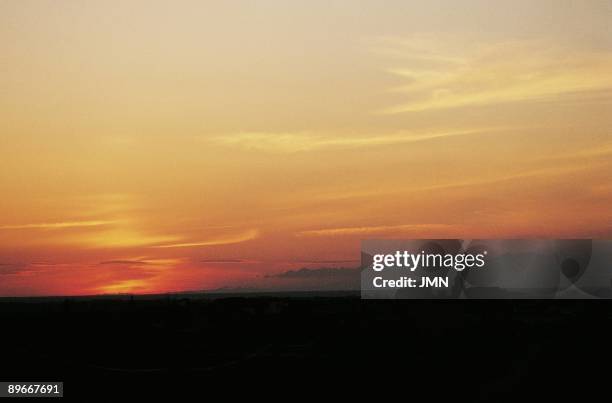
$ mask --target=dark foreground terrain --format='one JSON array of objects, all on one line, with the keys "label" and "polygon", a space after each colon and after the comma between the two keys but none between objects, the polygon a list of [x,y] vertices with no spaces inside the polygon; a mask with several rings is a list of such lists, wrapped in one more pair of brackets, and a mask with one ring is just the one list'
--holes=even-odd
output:
[{"label": "dark foreground terrain", "polygon": [[232,396],[255,400],[279,397],[288,402],[304,396],[320,400],[362,398],[379,401],[548,401],[562,397],[582,400],[588,393],[608,401],[612,358],[612,304],[606,301],[361,301],[356,294],[213,296],[193,295],[146,297],[23,299],[0,299],[1,341],[0,380],[30,381],[63,380],[66,399],[77,401],[147,401],[146,397],[156,397],[168,401],[224,401]]}]

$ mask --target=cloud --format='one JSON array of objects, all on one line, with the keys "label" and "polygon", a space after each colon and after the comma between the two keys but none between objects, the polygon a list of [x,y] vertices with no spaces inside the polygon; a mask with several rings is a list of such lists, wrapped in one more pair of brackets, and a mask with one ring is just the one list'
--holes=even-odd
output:
[{"label": "cloud", "polygon": [[364,136],[344,136],[310,133],[287,133],[245,132],[207,138],[207,141],[220,145],[240,148],[248,150],[262,151],[274,153],[284,153],[303,152],[328,149],[366,148],[380,146],[405,144],[432,140],[450,137],[466,136],[509,129],[503,128],[491,127],[471,130],[464,130],[429,132],[403,132],[392,134],[379,134]]},{"label": "cloud", "polygon": [[306,290],[310,291],[315,290],[357,290],[360,288],[361,272],[359,268],[334,268],[322,267],[320,268],[303,268],[294,270],[290,270],[265,276],[266,285],[271,286],[275,289],[280,290]]},{"label": "cloud", "polygon": [[239,234],[229,235],[200,241],[181,243],[177,243],[160,245],[154,247],[161,248],[185,248],[192,247],[211,246],[232,244],[244,242],[255,239],[259,236],[259,231],[256,229],[251,229]]},{"label": "cloud", "polygon": [[97,264],[102,265],[109,265],[130,266],[151,265],[166,266],[170,266],[175,265],[183,261],[179,258],[164,259],[162,258],[141,258],[136,258],[134,259],[119,259],[103,261]]},{"label": "cloud", "polygon": [[151,262],[144,260],[111,260],[107,261],[103,261],[98,264],[100,265],[144,265],[151,264]]},{"label": "cloud", "polygon": [[609,144],[602,144],[596,147],[589,148],[585,149],[581,149],[566,153],[555,155],[548,155],[542,156],[538,159],[543,161],[550,160],[577,159],[591,159],[589,158],[597,159],[603,157],[608,158],[612,153],[612,144],[608,143]]},{"label": "cloud", "polygon": [[98,220],[96,221],[70,221],[66,222],[44,223],[19,224],[17,225],[6,225],[0,226],[0,230],[11,230],[34,229],[50,230],[57,229],[67,229],[71,228],[92,227],[96,227],[108,225],[116,223],[116,221],[106,221]]},{"label": "cloud", "polygon": [[5,275],[16,274],[22,271],[26,266],[25,264],[17,263],[0,263],[0,275]]},{"label": "cloud", "polygon": [[259,263],[259,262],[254,260],[236,259],[203,259],[199,261],[202,263],[206,263],[227,264],[240,263],[245,264],[252,264]]},{"label": "cloud", "polygon": [[275,274],[267,275],[266,278],[302,279],[319,279],[333,277],[342,277],[355,278],[359,279],[360,273],[359,268],[318,268],[314,269],[308,268],[303,268],[295,270],[290,270]]},{"label": "cloud", "polygon": [[[392,38],[382,42],[387,49],[395,49],[390,55],[397,66],[386,69],[389,73],[400,78],[404,83],[394,88],[393,92],[402,94],[407,98],[406,102],[384,109],[383,113],[391,114],[473,106],[491,105],[501,103],[540,100],[552,100],[564,95],[595,93],[612,90],[612,52],[570,48],[541,41],[521,41],[485,44],[474,44],[460,43],[456,40],[430,37],[425,38],[403,39]],[[404,52],[405,58],[399,57]]]},{"label": "cloud", "polygon": [[59,271],[69,268],[75,267],[75,264],[48,262],[20,262],[16,263],[0,263],[0,275],[20,275],[29,276],[36,275],[41,273]]},{"label": "cloud", "polygon": [[296,261],[296,263],[313,264],[339,264],[354,263],[358,263],[361,261],[359,260],[348,259],[344,260],[302,260]]},{"label": "cloud", "polygon": [[120,248],[148,246],[157,245],[169,242],[173,242],[182,239],[180,236],[172,235],[157,235],[144,233],[138,230],[127,228],[118,228],[105,231],[97,231],[93,233],[83,234],[76,236],[64,237],[60,242],[70,244],[79,244],[95,248]]},{"label": "cloud", "polygon": [[333,236],[356,235],[372,235],[379,234],[383,235],[393,233],[416,231],[446,229],[453,228],[454,226],[447,224],[405,224],[401,225],[391,225],[373,226],[351,227],[330,228],[313,230],[300,231],[297,236]]},{"label": "cloud", "polygon": [[476,179],[468,181],[462,181],[454,183],[427,186],[419,188],[420,191],[429,190],[440,190],[465,187],[481,187],[489,185],[498,185],[504,182],[508,182],[530,178],[541,178],[552,177],[591,171],[600,168],[607,168],[609,164],[607,161],[602,163],[583,164],[585,163],[569,165],[538,168],[490,178]]}]

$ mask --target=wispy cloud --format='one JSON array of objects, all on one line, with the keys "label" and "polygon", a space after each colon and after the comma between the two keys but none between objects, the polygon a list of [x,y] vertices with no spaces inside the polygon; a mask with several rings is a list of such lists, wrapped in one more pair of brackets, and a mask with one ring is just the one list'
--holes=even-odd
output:
[{"label": "wispy cloud", "polygon": [[146,266],[150,265],[155,266],[171,266],[176,265],[182,262],[182,259],[178,258],[165,259],[163,258],[135,258],[133,259],[119,259],[103,261],[98,264],[101,265],[108,265],[131,266]]},{"label": "wispy cloud", "polygon": [[504,130],[508,130],[508,128],[491,127],[471,130],[456,130],[432,132],[404,132],[388,134],[360,135],[346,135],[340,136],[315,133],[303,133],[245,132],[209,138],[207,140],[219,145],[234,147],[250,150],[263,151],[275,153],[300,152],[312,151],[324,149],[344,149],[383,146],[405,144],[432,140],[450,137],[466,136]]},{"label": "wispy cloud", "polygon": [[302,231],[297,234],[300,236],[333,236],[356,235],[364,235],[387,234],[416,231],[446,229],[453,228],[454,226],[447,224],[441,224],[433,223],[431,224],[414,224],[392,225],[368,226],[331,228],[312,230]]},{"label": "wispy cloud", "polygon": [[93,248],[117,248],[142,247],[163,244],[169,242],[175,242],[183,238],[181,236],[175,235],[149,234],[136,229],[126,227],[94,232],[77,236],[64,237],[60,242],[66,244],[70,244],[81,245]]},{"label": "wispy cloud", "polygon": [[[445,38],[415,38],[412,44],[410,39],[391,38],[384,41],[384,48],[393,58],[388,62],[397,65],[386,70],[405,82],[392,90],[406,96],[406,102],[387,108],[383,112],[389,114],[471,106],[490,105],[499,103],[554,99],[563,95],[606,91],[612,89],[612,53],[604,51],[568,49],[542,41],[523,41],[482,44],[455,43],[451,48]],[[399,57],[404,52],[405,58]]]},{"label": "wispy cloud", "polygon": [[103,261],[98,264],[103,265],[129,265],[127,266],[136,265],[143,265],[152,264],[148,261],[144,260],[110,260],[108,261]]},{"label": "wispy cloud", "polygon": [[420,187],[418,191],[433,190],[442,190],[454,188],[469,187],[479,187],[489,185],[497,185],[501,183],[526,179],[531,178],[546,178],[595,170],[608,167],[610,163],[604,162],[605,163],[581,164],[577,164],[561,166],[556,166],[532,169],[489,178],[478,178],[466,181],[461,181],[450,183]]},{"label": "wispy cloud", "polygon": [[255,264],[260,263],[260,262],[256,260],[238,259],[203,259],[198,261],[202,263],[221,264]]},{"label": "wispy cloud", "polygon": [[361,261],[357,259],[339,259],[337,260],[301,260],[295,261],[295,263],[310,264],[339,264],[354,263],[358,263]]},{"label": "wispy cloud", "polygon": [[548,155],[540,157],[539,160],[560,160],[569,159],[567,160],[576,159],[587,159],[587,160],[591,158],[595,159],[603,157],[608,158],[612,153],[612,144],[608,143],[606,144],[601,144],[600,146],[588,148],[580,149],[574,151],[561,154],[552,155]]},{"label": "wispy cloud", "polygon": [[16,274],[22,271],[26,266],[25,264],[21,263],[0,263],[0,275],[5,275]]},{"label": "wispy cloud", "polygon": [[117,221],[110,221],[94,220],[92,221],[69,221],[65,222],[43,223],[20,224],[14,225],[4,225],[0,226],[0,230],[11,230],[34,229],[48,230],[59,229],[79,228],[84,227],[97,227],[114,224]]},{"label": "wispy cloud", "polygon": [[157,248],[183,248],[194,247],[213,246],[240,243],[255,239],[259,236],[259,231],[256,229],[251,229],[241,233],[217,237],[205,240],[190,242],[166,244],[154,246]]}]

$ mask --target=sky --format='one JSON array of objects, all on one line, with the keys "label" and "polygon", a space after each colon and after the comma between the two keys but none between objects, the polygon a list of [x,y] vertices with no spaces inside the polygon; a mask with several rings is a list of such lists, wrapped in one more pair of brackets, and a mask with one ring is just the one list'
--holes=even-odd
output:
[{"label": "sky", "polygon": [[346,287],[345,270],[359,266],[360,240],[375,238],[604,238],[612,236],[612,15],[612,1],[528,1],[272,1],[0,0],[0,296],[154,293],[227,288],[314,289]]}]

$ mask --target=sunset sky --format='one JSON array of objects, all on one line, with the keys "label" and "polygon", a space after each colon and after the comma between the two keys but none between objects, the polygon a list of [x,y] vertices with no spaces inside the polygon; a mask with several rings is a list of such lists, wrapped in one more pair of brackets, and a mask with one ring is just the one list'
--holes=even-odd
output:
[{"label": "sunset sky", "polygon": [[351,268],[359,266],[360,239],[450,237],[468,238],[563,237],[611,237],[612,229],[612,1],[256,1],[0,0],[0,296],[148,293],[240,287],[267,289],[301,289],[333,287],[315,274],[287,276],[281,273],[302,268]]}]

